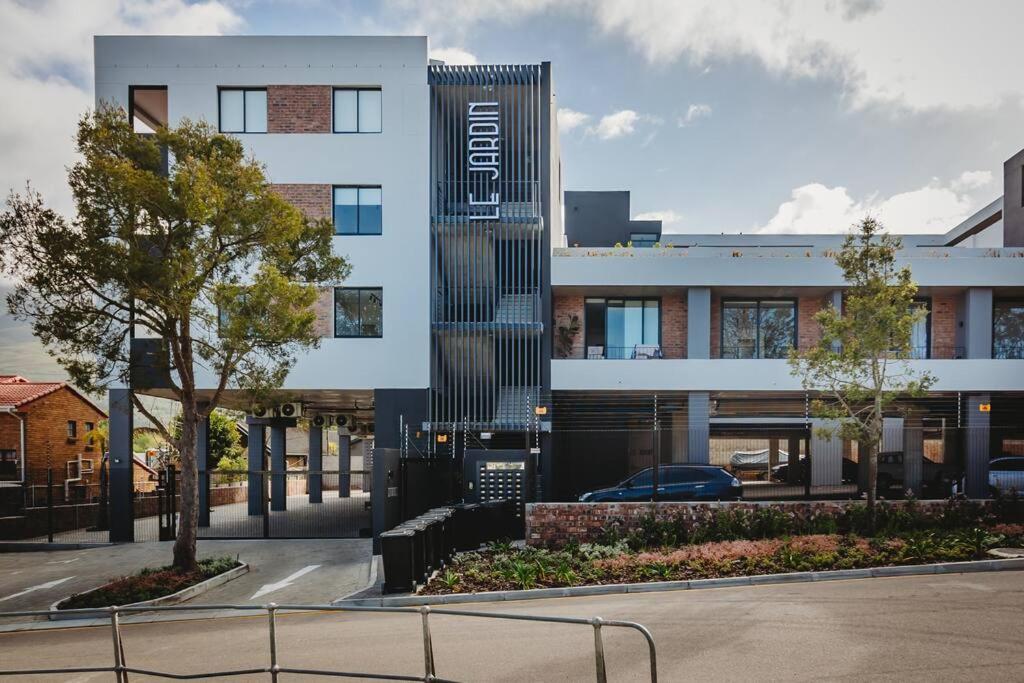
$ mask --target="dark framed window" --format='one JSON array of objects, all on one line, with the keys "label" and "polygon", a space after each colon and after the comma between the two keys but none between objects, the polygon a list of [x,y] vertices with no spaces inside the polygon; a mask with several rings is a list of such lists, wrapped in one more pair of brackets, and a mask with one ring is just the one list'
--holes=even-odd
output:
[{"label": "dark framed window", "polygon": [[132,123],[134,132],[145,134],[154,134],[159,128],[168,126],[168,89],[166,85],[159,86],[153,85],[131,85],[129,89],[129,118]]},{"label": "dark framed window", "polygon": [[77,438],[77,425],[76,421],[69,420],[66,427],[67,435],[67,439],[73,439]]},{"label": "dark framed window", "polygon": [[382,235],[382,188],[378,186],[336,186],[333,190],[333,215],[336,235]]},{"label": "dark framed window", "polygon": [[643,248],[646,247],[652,247],[658,241],[658,235],[655,233],[630,233],[630,241],[633,247]]},{"label": "dark framed window", "polygon": [[750,359],[755,358],[778,359],[787,357],[789,350],[797,345],[797,332],[796,299],[755,299],[743,300],[723,299],[721,306],[721,334],[720,357],[728,359]]},{"label": "dark framed window", "polygon": [[382,92],[380,88],[335,88],[333,92],[333,132],[338,133],[382,133]]},{"label": "dark framed window", "polygon": [[910,357],[914,359],[927,359],[931,357],[931,298],[915,300],[912,305],[916,308],[922,308],[926,311],[926,315],[915,323],[911,329],[910,346]]},{"label": "dark framed window", "polygon": [[992,357],[998,359],[1024,359],[1024,299],[1018,300],[996,300],[993,305],[993,342]]},{"label": "dark framed window", "polygon": [[373,338],[382,336],[383,304],[382,288],[334,288],[335,310],[335,338]]},{"label": "dark framed window", "polygon": [[661,321],[660,316],[660,299],[654,298],[585,298],[584,319],[586,358],[596,357],[612,359],[629,359],[636,355],[639,347],[649,347],[660,348]]},{"label": "dark framed window", "polygon": [[18,455],[16,449],[0,449],[0,463],[11,462],[18,462]]},{"label": "dark framed window", "polygon": [[219,132],[234,133],[267,133],[267,92],[266,88],[221,87],[218,92],[219,102]]},{"label": "dark framed window", "polygon": [[93,436],[90,435],[95,428],[94,422],[90,422],[86,421],[88,422],[84,422],[84,431],[87,436],[86,441],[86,448],[92,448],[94,444],[93,441]]}]

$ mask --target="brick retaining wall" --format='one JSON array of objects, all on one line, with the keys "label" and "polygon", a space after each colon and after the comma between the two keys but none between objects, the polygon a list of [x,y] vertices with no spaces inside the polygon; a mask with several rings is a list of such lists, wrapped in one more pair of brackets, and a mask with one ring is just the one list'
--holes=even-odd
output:
[{"label": "brick retaining wall", "polygon": [[[554,548],[563,547],[568,541],[595,542],[603,529],[615,523],[621,524],[623,530],[638,528],[641,519],[652,513],[660,520],[676,519],[680,514],[692,520],[701,512],[709,509],[738,508],[749,510],[769,507],[805,518],[819,512],[836,513],[851,504],[863,504],[858,501],[769,501],[765,502],[727,502],[705,503],[672,502],[650,503],[535,503],[526,505],[526,541],[531,546]],[[945,500],[917,501],[920,510],[934,508],[937,512],[947,504]],[[885,501],[890,506],[904,505],[904,501]]]}]

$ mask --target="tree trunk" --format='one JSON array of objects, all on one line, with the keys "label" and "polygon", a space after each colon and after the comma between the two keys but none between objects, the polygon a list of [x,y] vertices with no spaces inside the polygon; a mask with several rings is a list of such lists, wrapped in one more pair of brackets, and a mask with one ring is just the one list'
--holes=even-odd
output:
[{"label": "tree trunk", "polygon": [[173,554],[173,567],[183,571],[193,571],[196,567],[196,547],[198,514],[198,478],[196,456],[198,424],[199,418],[194,401],[186,398],[182,402],[183,412],[179,450],[181,469],[180,488],[180,514]]},{"label": "tree trunk", "polygon": [[878,455],[881,445],[883,426],[882,416],[876,399],[876,411],[871,420],[869,437],[868,458],[868,481],[867,496],[868,530],[871,535],[875,534],[876,526],[876,507],[877,487]]}]

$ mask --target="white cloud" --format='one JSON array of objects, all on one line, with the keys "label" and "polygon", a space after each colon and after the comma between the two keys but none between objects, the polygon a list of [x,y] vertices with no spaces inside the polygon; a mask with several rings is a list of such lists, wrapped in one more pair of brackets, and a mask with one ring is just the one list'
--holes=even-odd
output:
[{"label": "white cloud", "polygon": [[665,210],[661,211],[652,211],[640,213],[633,217],[633,220],[657,220],[662,221],[664,227],[681,222],[683,217],[682,215],[672,210]]},{"label": "white cloud", "polygon": [[677,120],[678,127],[686,127],[691,125],[699,119],[710,117],[712,113],[712,109],[710,105],[704,104],[690,104],[685,114]]},{"label": "white cloud", "polygon": [[586,123],[591,118],[589,114],[580,112],[567,108],[559,108],[557,111],[557,124],[561,132],[569,132],[578,127]]},{"label": "white cloud", "polygon": [[[478,23],[494,21],[509,23],[530,21],[540,14],[567,13],[590,20],[605,36],[626,41],[653,64],[686,60],[703,69],[712,63],[746,58],[761,63],[769,72],[790,77],[833,78],[842,84],[849,103],[857,108],[880,101],[915,109],[935,107],[967,108],[995,103],[1005,96],[1024,97],[1024,80],[1020,76],[1020,64],[1024,62],[1024,41],[1019,40],[1019,28],[1024,22],[1024,2],[942,0],[886,2],[875,0],[837,0],[795,3],[776,0],[613,0],[477,0],[471,4],[453,0],[412,4],[407,0],[399,5],[418,12],[415,25],[432,33],[469,35]],[[457,13],[460,22],[450,21]]]},{"label": "white cloud", "polygon": [[429,58],[440,60],[447,64],[454,65],[474,65],[478,64],[478,58],[472,53],[460,47],[441,47],[430,49]]},{"label": "white cloud", "polygon": [[640,119],[640,115],[635,111],[627,109],[616,112],[602,117],[596,126],[589,129],[589,132],[596,135],[603,140],[608,140],[633,134],[637,123]]},{"label": "white cloud", "polygon": [[976,171],[966,171],[951,183],[951,187],[958,192],[969,192],[978,190],[991,185],[994,179],[993,175],[990,171],[978,170]]},{"label": "white cloud", "polygon": [[845,232],[868,214],[876,218],[892,233],[944,233],[969,216],[982,203],[970,193],[987,185],[964,186],[964,176],[977,182],[988,172],[967,172],[946,185],[936,180],[921,188],[884,198],[873,195],[859,200],[852,198],[845,186],[828,187],[820,183],[812,183],[793,189],[790,200],[781,204],[773,217],[755,231],[766,233],[793,233],[804,234]]},{"label": "white cloud", "polygon": [[184,0],[155,0],[148,2],[130,2],[126,0],[99,0],[92,2],[65,0],[35,3],[0,0],[0,87],[6,105],[0,109],[0,191],[5,197],[9,189],[22,191],[27,180],[44,195],[51,206],[67,214],[73,208],[66,184],[66,167],[74,162],[73,138],[78,117],[94,104],[92,81],[92,38],[97,34],[207,34],[236,30],[243,22],[225,3],[210,1],[190,4]]}]

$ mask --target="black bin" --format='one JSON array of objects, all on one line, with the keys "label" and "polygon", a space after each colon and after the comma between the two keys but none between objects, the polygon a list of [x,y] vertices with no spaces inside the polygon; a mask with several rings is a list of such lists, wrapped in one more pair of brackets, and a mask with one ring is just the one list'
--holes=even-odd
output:
[{"label": "black bin", "polygon": [[428,565],[429,553],[429,541],[426,524],[420,520],[414,519],[403,523],[396,528],[410,531],[414,533],[413,546],[413,573],[414,581],[418,583],[425,583],[429,573]]},{"label": "black bin", "polygon": [[415,532],[410,529],[397,528],[385,532],[380,535],[382,556],[384,567],[384,578],[383,589],[384,593],[409,592],[414,591],[416,574],[414,568]]}]

